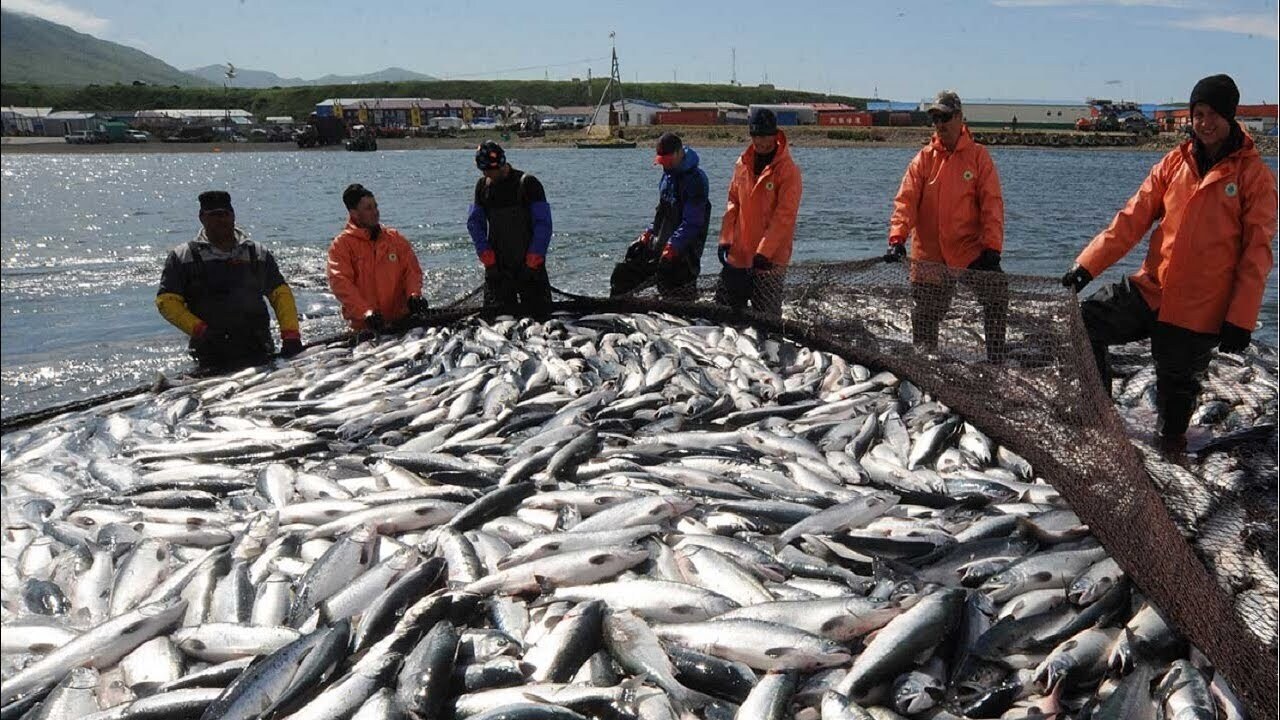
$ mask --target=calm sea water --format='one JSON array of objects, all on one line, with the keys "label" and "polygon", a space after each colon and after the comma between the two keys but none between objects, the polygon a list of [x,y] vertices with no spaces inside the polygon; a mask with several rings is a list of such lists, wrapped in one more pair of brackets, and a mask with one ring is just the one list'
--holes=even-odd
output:
[{"label": "calm sea water", "polygon": [[[464,224],[476,176],[471,151],[427,150],[371,153],[310,152],[77,155],[8,154],[0,157],[2,173],[0,299],[2,303],[2,411],[5,416],[127,387],[190,367],[183,335],[159,317],[152,300],[167,250],[190,239],[198,229],[196,195],[204,189],[229,188],[241,227],[275,253],[299,300],[305,340],[340,331],[341,325],[324,277],[326,246],[346,221],[339,193],[350,182],[361,182],[376,192],[385,224],[398,228],[413,242],[426,273],[427,296],[439,304],[476,287],[481,277]],[[1006,195],[1006,271],[1060,277],[1083,246],[1125,202],[1160,156],[1156,153],[992,149]],[[570,291],[604,293],[613,264],[651,217],[658,176],[649,151],[515,150],[509,160],[543,180],[553,209],[555,232],[549,263],[553,284]],[[883,251],[891,202],[912,149],[796,149],[806,186],[797,229],[795,260],[859,259]],[[713,148],[699,151],[711,181],[714,237],[737,149]],[[1270,277],[1259,336],[1276,342],[1276,273]],[[1142,245],[1102,279],[1111,280],[1141,263]],[[707,253],[706,270],[713,273],[714,253]]]}]

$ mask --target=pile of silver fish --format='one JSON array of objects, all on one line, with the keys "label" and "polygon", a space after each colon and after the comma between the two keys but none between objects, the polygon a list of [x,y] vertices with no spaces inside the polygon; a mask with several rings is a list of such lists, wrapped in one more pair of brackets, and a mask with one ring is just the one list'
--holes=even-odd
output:
[{"label": "pile of silver fish", "polygon": [[[1145,454],[1148,469],[1176,522],[1215,577],[1221,589],[1232,597],[1241,620],[1274,654],[1276,648],[1280,590],[1277,574],[1277,421],[1277,358],[1275,350],[1256,343],[1240,355],[1215,354],[1189,432],[1197,451],[1186,467],[1167,463],[1152,451]],[[1155,376],[1145,347],[1125,345],[1112,355],[1118,377],[1114,389],[1118,407],[1137,416],[1136,425],[1151,427],[1155,411]]]},{"label": "pile of silver fish", "polygon": [[1024,461],[906,380],[761,333],[653,313],[462,321],[377,343],[312,348],[293,361],[191,383],[56,419],[3,437],[3,657],[0,711],[4,718],[280,718],[663,719],[670,718],[855,720],[901,718],[1239,718],[1244,714],[1229,687],[1138,592],[1059,495]]}]

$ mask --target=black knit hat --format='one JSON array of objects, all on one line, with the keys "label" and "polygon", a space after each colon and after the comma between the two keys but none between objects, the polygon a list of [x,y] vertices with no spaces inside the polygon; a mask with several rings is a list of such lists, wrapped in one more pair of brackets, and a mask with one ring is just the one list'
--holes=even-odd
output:
[{"label": "black knit hat", "polygon": [[1202,102],[1207,104],[1218,114],[1229,121],[1234,120],[1239,102],[1240,96],[1238,88],[1232,78],[1225,74],[1218,74],[1201,79],[1194,87],[1190,96],[1189,108],[1193,111],[1196,104]]},{"label": "black knit hat", "polygon": [[751,115],[749,119],[749,135],[754,136],[771,136],[778,134],[778,125],[776,117],[773,111],[767,108],[757,108]]}]

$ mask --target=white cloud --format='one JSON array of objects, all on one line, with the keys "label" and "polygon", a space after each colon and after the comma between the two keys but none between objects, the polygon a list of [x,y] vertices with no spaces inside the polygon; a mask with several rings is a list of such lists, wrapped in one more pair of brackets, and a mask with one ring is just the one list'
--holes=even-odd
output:
[{"label": "white cloud", "polygon": [[1186,0],[991,0],[991,4],[1001,7],[1070,7],[1093,6],[1137,7],[1165,7],[1170,8],[1185,7],[1187,4]]},{"label": "white cloud", "polygon": [[1214,31],[1264,37],[1274,39],[1280,38],[1280,31],[1277,27],[1277,17],[1266,14],[1238,14],[1235,15],[1205,16],[1171,22],[1172,26],[1184,29]]},{"label": "white cloud", "polygon": [[57,0],[0,0],[0,7],[6,10],[35,16],[56,23],[68,26],[78,31],[90,34],[100,34],[109,27],[110,21],[85,11],[77,9]]}]

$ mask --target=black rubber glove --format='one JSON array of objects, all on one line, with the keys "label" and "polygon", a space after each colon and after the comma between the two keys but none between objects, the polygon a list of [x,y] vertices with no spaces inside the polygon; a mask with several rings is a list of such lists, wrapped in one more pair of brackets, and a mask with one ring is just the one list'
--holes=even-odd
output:
[{"label": "black rubber glove", "polygon": [[905,243],[894,243],[889,245],[888,250],[882,258],[884,262],[889,263],[901,262],[906,256],[906,250]]},{"label": "black rubber glove", "polygon": [[385,331],[385,323],[380,313],[376,311],[369,311],[364,317],[364,321],[365,329],[376,334],[380,334]]},{"label": "black rubber glove", "polygon": [[429,302],[424,298],[417,295],[409,296],[407,303],[409,313],[415,315],[421,315],[426,313],[429,309]]},{"label": "black rubber glove", "polygon": [[303,345],[300,339],[296,338],[290,338],[282,340],[280,354],[282,358],[291,358],[299,354],[303,351]]},{"label": "black rubber glove", "polygon": [[1072,290],[1078,294],[1094,279],[1090,272],[1082,267],[1077,265],[1064,275],[1061,280],[1061,284],[1065,287]]},{"label": "black rubber glove", "polygon": [[1251,332],[1228,322],[1224,322],[1219,332],[1219,348],[1222,352],[1239,353],[1243,351],[1249,346],[1251,338]]},{"label": "black rubber glove", "polygon": [[718,250],[718,257],[722,266],[730,266],[728,261],[730,250],[730,245],[719,245]]},{"label": "black rubber glove", "polygon": [[1000,252],[986,247],[981,253],[968,267],[969,270],[975,270],[991,272],[1002,272],[1000,265],[1001,256]]},{"label": "black rubber glove", "polygon": [[757,272],[767,272],[771,270],[775,267],[773,263],[767,259],[763,254],[756,253],[753,258],[752,269]]}]

